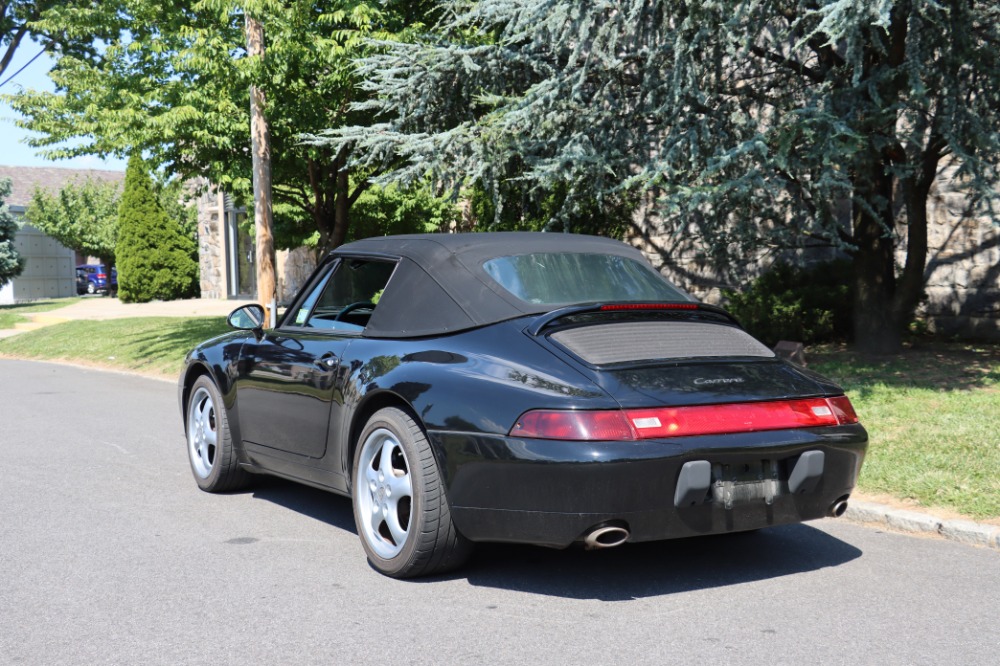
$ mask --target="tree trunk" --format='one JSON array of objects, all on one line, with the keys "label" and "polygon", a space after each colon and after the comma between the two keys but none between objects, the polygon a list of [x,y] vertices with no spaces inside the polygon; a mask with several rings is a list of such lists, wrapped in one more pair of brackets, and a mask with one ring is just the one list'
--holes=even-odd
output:
[{"label": "tree trunk", "polygon": [[855,286],[854,315],[854,341],[857,349],[864,354],[889,354],[898,352],[902,345],[901,328],[894,302],[896,296],[894,246],[892,231],[894,225],[892,201],[893,179],[880,158],[870,157],[865,166],[856,172],[856,196],[862,201],[854,203],[854,239],[858,247],[853,257]]},{"label": "tree trunk", "polygon": [[[265,309],[265,327],[272,327],[274,323],[276,296],[275,255],[272,230],[273,220],[271,197],[270,140],[268,123],[264,112],[265,98],[263,91],[255,86],[250,86],[250,99],[253,185],[254,191],[254,214],[256,245],[256,265],[257,299]],[[245,21],[248,56],[264,56],[264,37],[262,24],[248,14]]]},{"label": "tree trunk", "polygon": [[115,266],[115,257],[113,256],[99,256],[98,258],[102,265],[105,267],[107,284],[107,295],[114,298],[117,294],[117,284],[112,282],[112,277]]},{"label": "tree trunk", "polygon": [[332,249],[337,247],[345,242],[347,235],[349,224],[349,178],[348,171],[342,168],[336,175],[336,200],[334,230],[332,236]]}]

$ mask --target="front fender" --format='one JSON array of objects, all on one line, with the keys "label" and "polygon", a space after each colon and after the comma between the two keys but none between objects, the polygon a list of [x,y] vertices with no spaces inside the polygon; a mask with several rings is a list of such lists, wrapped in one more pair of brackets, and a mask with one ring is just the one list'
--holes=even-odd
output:
[{"label": "front fender", "polygon": [[191,387],[199,376],[206,375],[212,379],[219,391],[226,409],[230,428],[235,441],[239,441],[238,420],[236,400],[236,381],[242,356],[242,349],[249,335],[241,331],[226,334],[200,344],[185,357],[178,383],[178,398],[183,424],[186,432],[186,407]]}]

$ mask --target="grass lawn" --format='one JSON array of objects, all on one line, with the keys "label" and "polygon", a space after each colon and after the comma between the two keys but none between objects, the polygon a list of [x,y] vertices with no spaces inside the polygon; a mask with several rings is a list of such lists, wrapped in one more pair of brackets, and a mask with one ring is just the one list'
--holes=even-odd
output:
[{"label": "grass lawn", "polygon": [[22,304],[4,305],[0,306],[0,329],[6,329],[13,328],[15,324],[30,321],[22,314],[46,312],[70,305],[79,301],[79,297],[35,301]]},{"label": "grass lawn", "polygon": [[7,312],[3,310],[0,310],[0,329],[7,329],[14,328],[14,325],[18,323],[26,322],[29,320],[20,315],[13,312]]},{"label": "grass lawn", "polygon": [[899,355],[882,360],[869,360],[839,348],[825,347],[808,354],[809,367],[838,381],[846,390],[871,438],[859,485],[864,492],[886,494],[927,506],[942,507],[979,519],[1000,518],[1000,345],[929,344],[916,346]]},{"label": "grass lawn", "polygon": [[151,317],[96,321],[72,321],[53,325],[0,340],[0,356],[49,360],[63,360],[114,368],[173,378],[179,374],[185,354],[199,342],[231,330],[223,317],[178,318],[174,317]]}]

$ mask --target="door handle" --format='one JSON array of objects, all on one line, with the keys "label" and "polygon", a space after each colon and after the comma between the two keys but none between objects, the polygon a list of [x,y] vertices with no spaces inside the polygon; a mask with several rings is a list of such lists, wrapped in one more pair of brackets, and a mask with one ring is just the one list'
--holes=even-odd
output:
[{"label": "door handle", "polygon": [[339,364],[339,358],[335,355],[331,353],[325,354],[315,361],[316,364],[322,368],[331,370],[336,368]]}]

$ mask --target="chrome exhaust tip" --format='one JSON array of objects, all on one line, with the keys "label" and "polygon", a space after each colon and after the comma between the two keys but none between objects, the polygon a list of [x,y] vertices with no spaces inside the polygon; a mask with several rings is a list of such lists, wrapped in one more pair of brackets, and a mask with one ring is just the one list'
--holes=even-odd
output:
[{"label": "chrome exhaust tip", "polygon": [[848,507],[848,498],[845,497],[838,500],[832,504],[829,510],[829,515],[832,517],[841,517],[846,511]]},{"label": "chrome exhaust tip", "polygon": [[622,545],[627,541],[630,535],[629,530],[621,526],[613,525],[604,525],[593,528],[589,531],[584,538],[585,549],[591,550],[609,548]]}]

